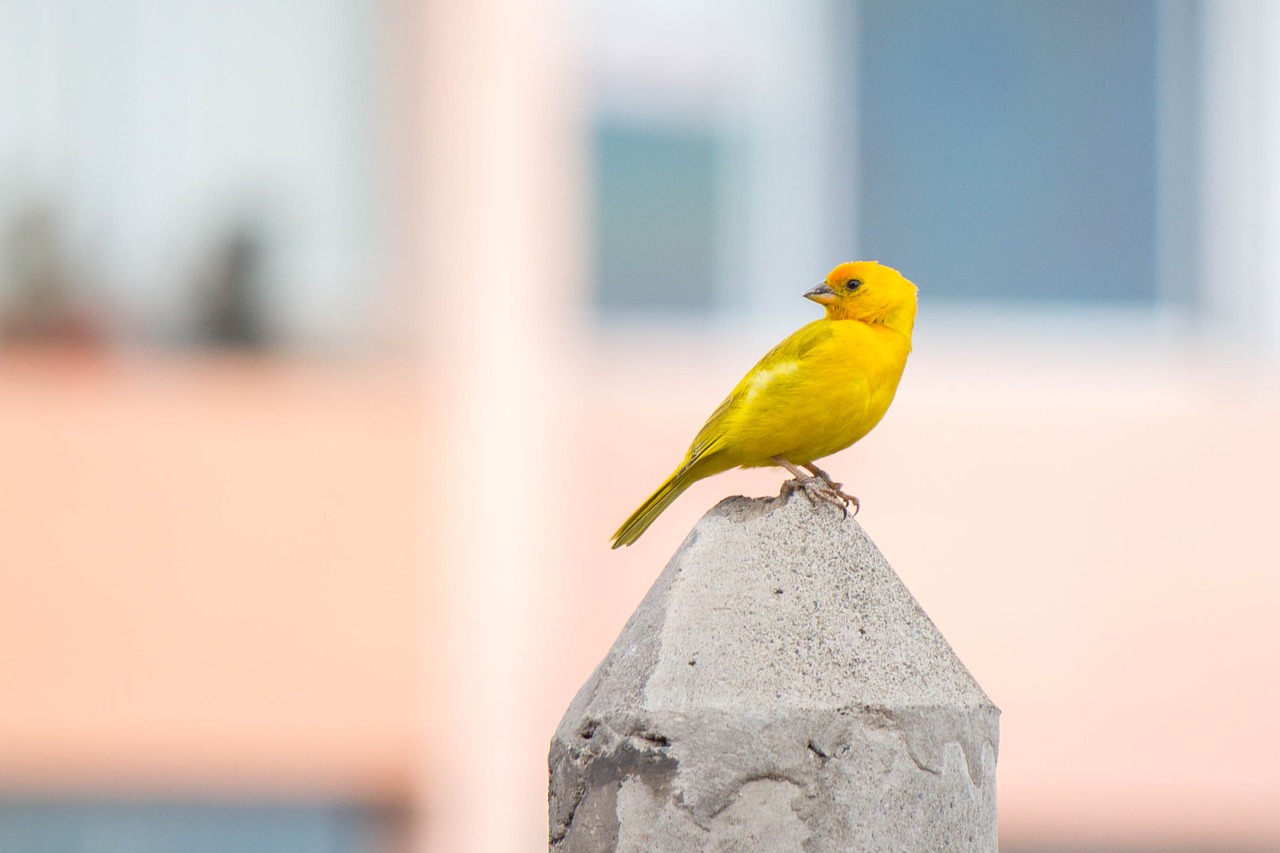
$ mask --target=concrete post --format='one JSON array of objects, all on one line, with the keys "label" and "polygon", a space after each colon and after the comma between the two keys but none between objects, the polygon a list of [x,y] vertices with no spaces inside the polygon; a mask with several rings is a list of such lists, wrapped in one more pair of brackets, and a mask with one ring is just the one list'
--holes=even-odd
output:
[{"label": "concrete post", "polygon": [[919,851],[997,850],[995,774],[999,713],[857,523],[795,494],[790,500],[733,498],[723,501],[699,522],[628,622],[610,652],[575,698],[554,735],[550,755],[550,849],[556,853],[608,851]]}]

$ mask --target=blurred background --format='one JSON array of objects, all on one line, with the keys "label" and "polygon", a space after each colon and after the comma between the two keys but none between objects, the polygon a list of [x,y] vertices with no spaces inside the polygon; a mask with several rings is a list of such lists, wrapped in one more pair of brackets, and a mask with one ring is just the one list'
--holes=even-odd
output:
[{"label": "blurred background", "polygon": [[0,853],[130,851],[378,853],[544,849],[547,744],[559,717],[694,521],[724,495],[775,493],[781,471],[732,472],[693,487],[634,548],[610,553],[607,536],[674,466],[708,413],[764,349],[816,314],[801,295],[839,261],[870,257],[899,268],[922,290],[915,350],[896,403],[879,430],[825,465],[863,499],[861,522],[1003,712],[999,779],[1002,847],[1012,851],[1280,851],[1280,563],[1274,538],[1280,431],[1280,8],[1266,0],[798,0],[0,0]]}]

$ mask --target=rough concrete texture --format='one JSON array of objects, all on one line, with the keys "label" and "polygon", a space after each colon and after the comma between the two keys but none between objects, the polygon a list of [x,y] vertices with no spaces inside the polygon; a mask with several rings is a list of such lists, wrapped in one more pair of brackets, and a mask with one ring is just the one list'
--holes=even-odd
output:
[{"label": "rough concrete texture", "polygon": [[559,853],[593,851],[896,851],[997,850],[995,776],[999,713],[857,523],[827,505],[814,506],[798,493],[789,500],[730,498],[701,519],[628,622],[610,652],[574,700],[555,733],[550,752],[550,849]]}]

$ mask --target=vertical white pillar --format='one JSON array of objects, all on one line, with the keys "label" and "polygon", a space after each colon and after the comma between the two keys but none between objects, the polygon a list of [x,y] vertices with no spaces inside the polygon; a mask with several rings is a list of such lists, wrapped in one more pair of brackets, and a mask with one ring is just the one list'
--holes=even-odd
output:
[{"label": "vertical white pillar", "polygon": [[1275,3],[1259,2],[1263,48],[1264,67],[1260,69],[1259,87],[1262,102],[1261,131],[1266,161],[1260,165],[1260,210],[1262,237],[1260,248],[1261,281],[1260,320],[1264,351],[1273,366],[1280,365],[1280,10]]},{"label": "vertical white pillar", "polygon": [[1203,215],[1203,253],[1201,282],[1210,319],[1216,331],[1248,351],[1265,353],[1280,361],[1280,8],[1267,0],[1223,0],[1202,6],[1204,18]]},{"label": "vertical white pillar", "polygon": [[747,213],[739,263],[730,263],[729,282],[736,291],[745,283],[750,287],[754,318],[774,322],[781,316],[796,324],[806,322],[811,314],[798,295],[820,280],[832,266],[855,257],[856,126],[854,73],[855,23],[853,13],[824,0],[803,0],[793,3],[756,3],[746,15],[748,48],[742,60],[748,77],[744,92],[749,152]]},{"label": "vertical white pillar", "polygon": [[545,844],[545,743],[550,726],[531,712],[529,699],[552,640],[542,619],[554,607],[548,594],[560,484],[570,475],[557,422],[561,344],[569,325],[577,266],[578,154],[574,89],[569,73],[568,7],[562,0],[427,0],[421,23],[423,136],[424,140],[422,255],[430,432],[426,472],[430,511],[424,520],[429,561],[425,581],[428,657],[423,818],[425,849],[439,853],[529,850]]}]

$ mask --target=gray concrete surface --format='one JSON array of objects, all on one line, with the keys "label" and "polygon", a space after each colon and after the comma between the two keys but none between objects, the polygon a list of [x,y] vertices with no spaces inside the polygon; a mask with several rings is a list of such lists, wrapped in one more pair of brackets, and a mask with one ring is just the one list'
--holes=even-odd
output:
[{"label": "gray concrete surface", "polygon": [[575,698],[553,736],[550,754],[550,849],[556,853],[716,851],[907,851],[996,850],[996,765],[999,713],[857,523],[827,505],[816,507],[798,493],[789,500],[730,498],[711,510],[695,527],[628,622],[609,653]]}]

